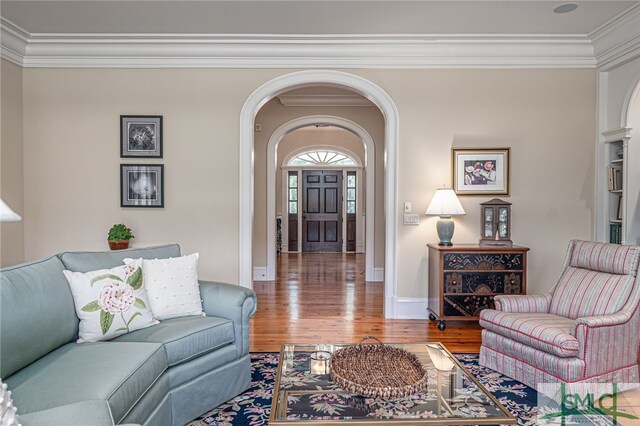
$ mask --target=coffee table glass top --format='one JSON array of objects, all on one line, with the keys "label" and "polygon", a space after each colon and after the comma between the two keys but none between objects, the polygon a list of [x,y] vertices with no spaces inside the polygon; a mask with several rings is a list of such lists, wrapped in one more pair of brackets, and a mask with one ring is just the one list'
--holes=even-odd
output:
[{"label": "coffee table glass top", "polygon": [[337,387],[331,380],[329,358],[332,352],[347,345],[319,344],[287,344],[282,346],[273,396],[270,425],[314,424],[367,424],[371,423],[432,424],[516,424],[515,418],[475,379],[461,365],[440,343],[423,343],[419,344],[391,344],[416,354],[430,375],[424,391],[402,398],[387,400],[353,395]]}]

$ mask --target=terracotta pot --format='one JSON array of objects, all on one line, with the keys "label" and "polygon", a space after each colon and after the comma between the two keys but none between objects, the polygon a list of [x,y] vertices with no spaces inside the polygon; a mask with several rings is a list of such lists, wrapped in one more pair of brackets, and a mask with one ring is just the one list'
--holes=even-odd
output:
[{"label": "terracotta pot", "polygon": [[108,240],[108,243],[111,250],[120,250],[127,249],[129,246],[129,240]]}]

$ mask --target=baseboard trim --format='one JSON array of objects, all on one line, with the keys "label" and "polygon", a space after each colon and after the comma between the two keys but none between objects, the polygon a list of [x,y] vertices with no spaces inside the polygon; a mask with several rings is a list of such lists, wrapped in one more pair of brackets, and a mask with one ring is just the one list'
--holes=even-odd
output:
[{"label": "baseboard trim", "polygon": [[375,282],[383,282],[384,280],[384,268],[374,268],[373,278],[372,281]]},{"label": "baseboard trim", "polygon": [[268,281],[267,272],[267,267],[254,267],[253,270],[253,281]]},{"label": "baseboard trim", "polygon": [[428,317],[427,313],[428,299],[426,298],[398,297],[397,300],[397,319],[427,319]]}]

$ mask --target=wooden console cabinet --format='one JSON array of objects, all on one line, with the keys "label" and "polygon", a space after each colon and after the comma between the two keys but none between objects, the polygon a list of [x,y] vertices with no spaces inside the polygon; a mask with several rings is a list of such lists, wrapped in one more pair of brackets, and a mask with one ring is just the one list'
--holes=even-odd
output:
[{"label": "wooden console cabinet", "polygon": [[446,327],[445,320],[472,320],[477,321],[481,310],[494,308],[493,296],[500,294],[526,294],[526,258],[529,248],[518,246],[481,246],[474,244],[462,244],[450,246],[439,246],[435,244],[429,244],[429,265],[428,302],[429,320],[438,321],[438,328],[443,331]]}]

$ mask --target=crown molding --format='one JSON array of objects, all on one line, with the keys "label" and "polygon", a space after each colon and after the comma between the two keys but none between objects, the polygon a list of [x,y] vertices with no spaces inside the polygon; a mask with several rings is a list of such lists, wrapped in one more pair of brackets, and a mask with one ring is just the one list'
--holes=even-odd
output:
[{"label": "crown molding", "polygon": [[367,107],[374,107],[375,105],[367,99],[359,95],[339,94],[334,95],[312,94],[292,94],[286,95],[277,96],[282,105],[289,107],[324,106]]},{"label": "crown molding", "polygon": [[29,33],[2,18],[2,56],[25,67],[124,68],[347,68],[592,68],[596,65],[591,43],[586,35],[399,35],[266,35],[244,34],[233,35],[155,34],[57,34]]},{"label": "crown molding", "polygon": [[598,69],[602,71],[606,71],[640,57],[640,1],[614,17],[609,21],[588,34],[593,46]]},{"label": "crown molding", "polygon": [[30,36],[29,32],[4,18],[0,17],[0,56],[18,65],[23,66],[23,60],[26,55],[26,49]]}]

